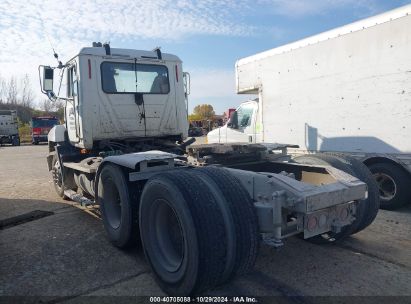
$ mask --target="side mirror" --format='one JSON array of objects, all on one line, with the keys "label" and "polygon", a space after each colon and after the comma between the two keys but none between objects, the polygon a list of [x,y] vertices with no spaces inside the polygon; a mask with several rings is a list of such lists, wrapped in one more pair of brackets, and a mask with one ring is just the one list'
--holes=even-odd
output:
[{"label": "side mirror", "polygon": [[184,72],[183,75],[183,79],[185,94],[186,96],[190,95],[191,88],[189,87],[191,87],[191,83],[190,74],[188,72]]},{"label": "side mirror", "polygon": [[54,69],[51,68],[51,67],[43,66],[42,88],[43,93],[45,93],[52,92],[53,90]]}]

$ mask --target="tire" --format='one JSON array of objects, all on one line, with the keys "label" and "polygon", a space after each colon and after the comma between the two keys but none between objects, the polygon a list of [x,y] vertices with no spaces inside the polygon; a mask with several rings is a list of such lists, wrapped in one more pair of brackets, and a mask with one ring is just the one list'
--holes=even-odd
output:
[{"label": "tire", "polygon": [[294,158],[294,160],[299,163],[314,165],[328,165],[334,167],[360,179],[368,185],[368,198],[357,202],[356,218],[351,225],[343,227],[339,233],[330,232],[307,239],[308,241],[319,244],[329,244],[343,239],[366,228],[374,219],[378,211],[379,201],[375,185],[367,169],[362,163],[358,162],[354,159],[341,155],[337,155],[316,154],[314,155],[306,155]]},{"label": "tire", "polygon": [[231,275],[226,279],[229,279],[237,275],[242,275],[251,271],[255,263],[258,253],[259,247],[259,243],[258,221],[253,202],[248,193],[237,179],[227,170],[223,168],[211,167],[200,168],[195,170],[202,175],[204,180],[214,188],[218,189],[225,201],[225,205],[232,216],[235,232],[235,255],[233,271]]},{"label": "tire", "polygon": [[389,163],[377,163],[369,165],[369,168],[373,175],[376,181],[381,201],[380,209],[394,210],[403,206],[411,202],[411,192],[410,188],[411,182],[411,177],[401,168],[396,165]]},{"label": "tire", "polygon": [[140,234],[145,255],[160,287],[166,294],[185,296],[196,294],[204,290],[214,287],[222,281],[226,271],[227,247],[226,223],[217,201],[209,188],[198,175],[187,170],[176,170],[171,172],[164,172],[149,179],[143,189],[140,202]]},{"label": "tire", "polygon": [[15,146],[20,146],[20,138],[18,136],[14,136],[12,140],[12,145]]},{"label": "tire", "polygon": [[56,152],[53,156],[52,161],[52,170],[51,170],[53,185],[56,192],[58,196],[64,199],[69,199],[64,195],[65,187],[65,186],[63,182],[61,166],[59,162],[59,160],[57,155]]},{"label": "tire", "polygon": [[101,214],[104,227],[107,233],[108,238],[116,247],[124,249],[130,248],[137,244],[139,239],[138,218],[138,201],[132,201],[128,183],[123,172],[118,166],[112,164],[108,164],[104,166],[99,175],[97,194],[97,201],[100,206]]},{"label": "tire", "polygon": [[[368,192],[368,197],[360,202],[365,208],[363,217],[354,233],[360,232],[367,227],[373,222],[377,215],[380,207],[380,199],[378,186],[372,173],[367,166],[360,161],[352,157],[347,155],[337,154],[332,155],[336,156],[353,170],[354,176],[367,184]],[[330,164],[334,166],[338,169],[338,162],[334,162],[330,159]]]}]

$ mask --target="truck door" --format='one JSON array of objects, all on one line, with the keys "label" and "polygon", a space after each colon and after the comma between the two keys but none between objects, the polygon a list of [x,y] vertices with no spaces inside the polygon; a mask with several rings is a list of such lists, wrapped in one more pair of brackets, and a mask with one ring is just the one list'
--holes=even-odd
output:
[{"label": "truck door", "polygon": [[257,102],[245,102],[235,111],[233,119],[227,126],[227,142],[234,142],[253,143],[256,141],[255,136],[255,124],[257,108]]},{"label": "truck door", "polygon": [[80,136],[79,113],[78,83],[78,76],[76,67],[75,63],[67,68],[66,76],[67,82],[67,96],[68,100],[66,108],[66,119],[68,134],[69,138],[71,142],[79,142]]}]

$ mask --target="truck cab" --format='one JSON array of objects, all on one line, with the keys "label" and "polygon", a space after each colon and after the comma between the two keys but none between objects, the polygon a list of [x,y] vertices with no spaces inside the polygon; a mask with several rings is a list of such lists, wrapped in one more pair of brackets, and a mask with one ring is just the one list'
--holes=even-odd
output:
[{"label": "truck cab", "polygon": [[[187,137],[188,128],[183,75],[181,61],[177,56],[148,51],[112,48],[108,45],[103,46],[83,47],[78,54],[68,61],[61,70],[60,75],[62,80],[61,91],[57,99],[65,101],[65,132],[70,143],[77,148],[88,149],[93,149],[99,144],[113,139],[125,141],[149,138],[165,138],[175,141],[181,141]],[[52,135],[63,133],[53,132]]]},{"label": "truck cab", "polygon": [[256,127],[259,125],[258,120],[258,114],[259,106],[258,99],[244,101],[231,115],[230,118],[224,126],[214,129],[207,134],[207,143],[233,143],[237,142],[248,143],[256,143],[261,131]]}]

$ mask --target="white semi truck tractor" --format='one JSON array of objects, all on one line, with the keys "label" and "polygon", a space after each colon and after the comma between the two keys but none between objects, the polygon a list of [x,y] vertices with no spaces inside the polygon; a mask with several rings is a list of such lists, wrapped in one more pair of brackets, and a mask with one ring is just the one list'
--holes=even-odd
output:
[{"label": "white semi truck tractor", "polygon": [[[148,51],[112,48],[107,44],[94,43],[92,47],[85,47],[64,65],[60,63],[58,67],[40,66],[41,89],[51,100],[65,100],[65,124],[53,127],[48,136],[49,153],[47,161],[57,195],[86,206],[98,206],[108,238],[116,247],[142,246],[159,286],[167,293],[173,295],[193,295],[214,287],[252,269],[257,256],[260,241],[276,247],[282,246],[286,238],[295,235],[316,243],[332,243],[364,229],[372,222],[378,210],[378,192],[363,164],[347,158],[331,157],[334,166],[303,164],[293,162],[280,145],[244,144],[224,144],[189,146],[192,140],[186,140],[188,129],[186,100],[188,79],[182,68],[182,62],[174,55],[162,53],[159,49]],[[55,71],[60,71],[61,87],[66,89],[60,97],[52,90]]]},{"label": "white semi truck tractor", "polygon": [[378,184],[382,208],[392,210],[411,203],[411,56],[411,4],[403,7],[289,44],[238,60],[236,66],[237,94],[255,94],[256,98],[242,103],[233,116],[233,120],[223,127],[208,133],[208,143],[244,142],[249,143],[279,142],[294,144],[299,148],[290,148],[288,152],[297,155],[304,153],[340,153],[356,158],[369,168]]}]

